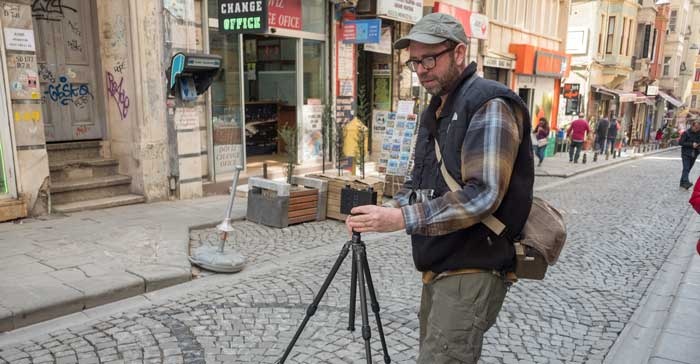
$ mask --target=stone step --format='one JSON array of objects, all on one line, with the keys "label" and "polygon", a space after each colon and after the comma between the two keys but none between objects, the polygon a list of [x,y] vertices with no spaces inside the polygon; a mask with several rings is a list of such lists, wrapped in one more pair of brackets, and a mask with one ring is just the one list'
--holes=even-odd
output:
[{"label": "stone step", "polygon": [[130,192],[131,176],[115,175],[113,176],[97,177],[51,183],[51,196],[52,204],[58,205],[73,202],[84,201],[129,194]]},{"label": "stone step", "polygon": [[54,163],[49,165],[51,180],[53,183],[58,182],[96,177],[103,177],[117,175],[119,162],[114,159],[89,159],[87,160],[68,160]]},{"label": "stone step", "polygon": [[49,159],[49,163],[52,164],[64,161],[72,160],[93,159],[97,159],[101,157],[101,141],[81,141],[79,142],[55,143],[47,144],[47,151]]},{"label": "stone step", "polygon": [[83,201],[72,202],[63,204],[53,205],[53,211],[61,213],[70,213],[80,211],[101,209],[141,203],[145,202],[145,197],[143,196],[132,194],[125,195],[122,195],[102,198],[98,199]]}]

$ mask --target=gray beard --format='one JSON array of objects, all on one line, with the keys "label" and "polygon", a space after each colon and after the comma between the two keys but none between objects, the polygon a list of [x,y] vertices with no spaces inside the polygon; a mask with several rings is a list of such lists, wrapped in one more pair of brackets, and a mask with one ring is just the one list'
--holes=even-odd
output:
[{"label": "gray beard", "polygon": [[443,96],[449,93],[452,88],[453,84],[456,82],[460,75],[460,73],[453,59],[451,59],[449,70],[447,74],[443,77],[437,80],[439,85],[435,87],[431,88],[426,88],[426,91],[430,94],[434,96]]}]

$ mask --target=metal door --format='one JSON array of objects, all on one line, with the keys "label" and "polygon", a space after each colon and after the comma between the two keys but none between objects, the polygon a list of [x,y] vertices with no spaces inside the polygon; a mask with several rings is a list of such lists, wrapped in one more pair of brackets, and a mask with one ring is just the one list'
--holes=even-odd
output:
[{"label": "metal door", "polygon": [[44,123],[47,142],[68,141],[102,138],[102,121],[98,116],[95,69],[95,49],[93,45],[92,12],[93,1],[79,0],[34,0],[32,6],[32,14],[34,21],[39,78],[42,96]]}]

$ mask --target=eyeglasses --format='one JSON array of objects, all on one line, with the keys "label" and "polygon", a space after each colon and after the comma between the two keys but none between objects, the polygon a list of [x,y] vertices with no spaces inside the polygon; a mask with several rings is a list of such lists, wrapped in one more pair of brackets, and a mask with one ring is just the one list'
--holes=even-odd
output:
[{"label": "eyeglasses", "polygon": [[405,66],[409,68],[413,72],[417,72],[418,64],[422,65],[424,69],[429,70],[436,66],[437,59],[442,55],[451,51],[457,47],[451,47],[433,55],[427,56],[419,60],[409,60],[405,62]]}]

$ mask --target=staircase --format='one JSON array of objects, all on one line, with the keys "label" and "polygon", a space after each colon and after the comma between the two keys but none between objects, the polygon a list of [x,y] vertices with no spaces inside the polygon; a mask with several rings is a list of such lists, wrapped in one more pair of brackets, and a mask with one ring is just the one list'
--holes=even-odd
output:
[{"label": "staircase", "polygon": [[82,141],[47,145],[51,183],[51,194],[52,212],[67,213],[79,211],[100,209],[145,202],[145,197],[130,193],[131,177],[118,174],[118,160],[102,158],[100,152],[101,148],[100,141]]}]

